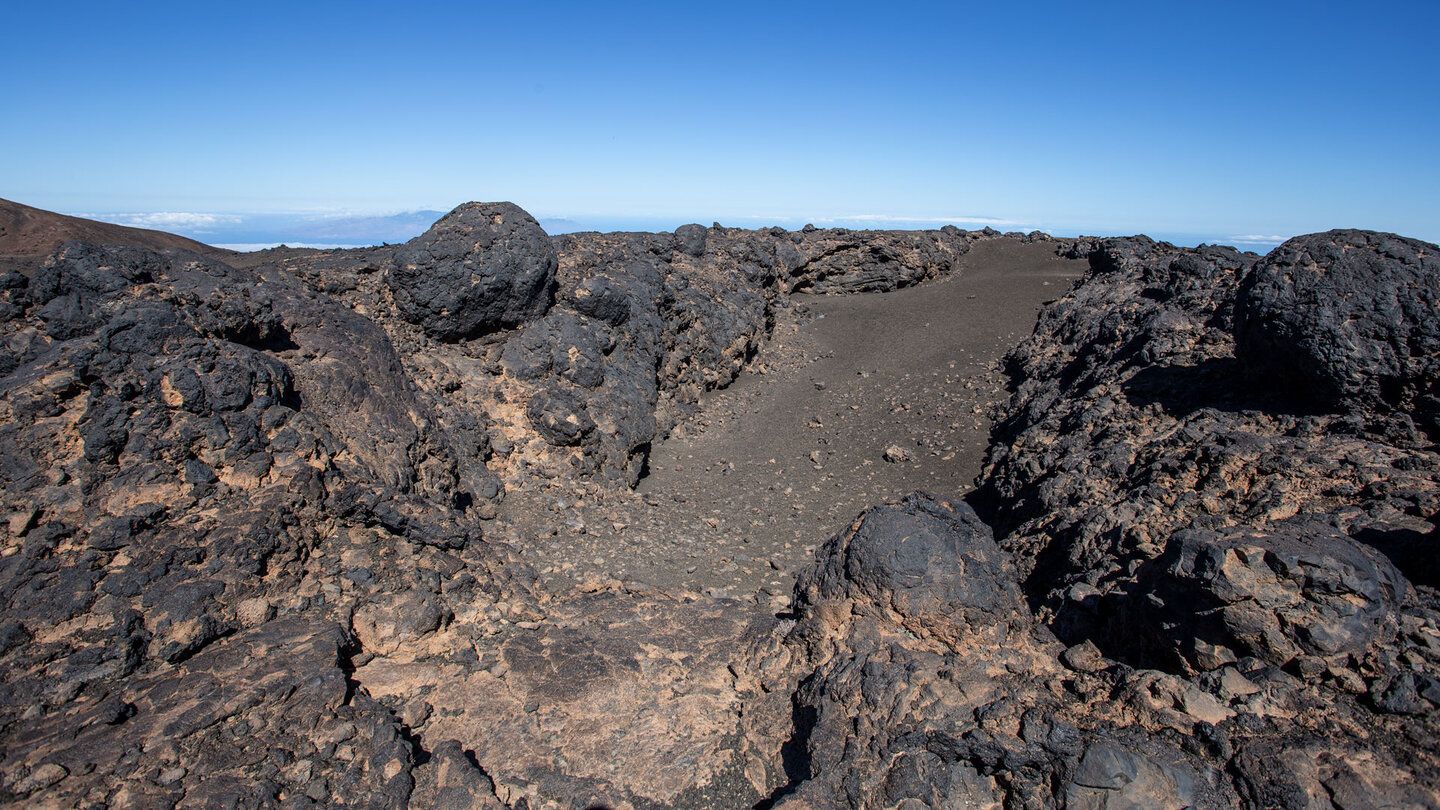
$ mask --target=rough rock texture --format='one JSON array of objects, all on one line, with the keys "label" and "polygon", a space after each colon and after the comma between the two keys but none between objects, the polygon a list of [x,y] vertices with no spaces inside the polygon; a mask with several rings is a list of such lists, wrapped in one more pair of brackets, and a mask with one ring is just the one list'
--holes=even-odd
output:
[{"label": "rough rock texture", "polygon": [[1236,352],[1257,375],[1298,387],[1324,409],[1418,413],[1434,438],[1440,403],[1440,322],[1434,316],[1440,301],[1440,259],[1432,245],[1394,235],[1351,231],[1332,231],[1291,240],[1267,256],[1247,278],[1236,299]]},{"label": "rough rock texture", "polygon": [[851,530],[837,535],[819,551],[819,564],[803,573],[796,586],[806,608],[836,599],[883,614],[918,637],[932,636],[953,645],[985,628],[1003,627],[1022,611],[1009,560],[994,542],[990,529],[966,506],[955,507],[930,497],[912,496],[899,506],[871,509],[862,515]]},{"label": "rough rock texture", "polygon": [[461,340],[503,327],[515,326],[543,315],[550,305],[557,259],[544,231],[530,215],[512,203],[468,203],[453,210],[424,233],[399,248],[387,279],[400,317],[423,328],[426,334],[445,341]]},{"label": "rough rock texture", "polygon": [[484,535],[501,499],[547,480],[578,498],[635,483],[654,442],[757,356],[792,291],[886,290],[943,276],[976,239],[1044,237],[960,232],[745,231],[685,225],[674,234],[577,234],[548,239],[519,208],[468,204],[406,246],[219,260],[187,252],[73,243],[0,275],[0,507],[0,802],[41,807],[1006,807],[1428,807],[1440,802],[1440,604],[1433,550],[1440,504],[1440,457],[1432,443],[1434,246],[1360,231],[1301,237],[1264,259],[1222,248],[1179,249],[1142,238],[1058,243],[1093,267],[1008,358],[1015,393],[995,427],[988,471],[978,493],[917,494],[866,510],[821,547],[785,611],[609,580],[546,592],[515,549]]},{"label": "rough rock texture", "polygon": [[[420,586],[444,601],[437,570],[479,572],[471,587],[493,594],[525,586],[510,573],[503,548],[481,543],[478,521],[455,504],[469,483],[487,480],[482,461],[462,453],[413,394],[389,339],[369,321],[279,273],[241,271],[187,253],[105,248],[68,244],[8,292],[12,310],[0,329],[16,364],[0,383],[0,479],[9,520],[0,570],[6,637],[0,705],[7,795],[64,807],[104,801],[133,806],[272,802],[286,796],[323,803],[404,806],[412,786],[413,752],[395,715],[355,689],[348,677],[361,650],[351,621],[377,593]],[[396,637],[434,632],[430,620],[408,615]]]},{"label": "rough rock texture", "polygon": [[[594,479],[608,486],[633,485],[641,475],[651,444],[693,413],[702,392],[729,384],[759,351],[791,291],[891,290],[948,274],[978,234],[953,229],[917,232],[830,229],[746,231],[721,227],[683,226],[676,234],[582,233],[546,238],[531,218],[510,204],[467,204],[459,207],[423,235],[400,247],[277,258],[284,269],[365,315],[388,334],[418,386],[449,425],[462,426],[484,444],[488,465],[514,489],[536,479]],[[530,404],[542,400],[566,406],[554,419],[532,411]]]},{"label": "rough rock texture", "polygon": [[[660,421],[682,418],[683,407],[666,409],[661,392],[692,403],[702,390],[729,382],[764,339],[771,307],[784,306],[787,286],[769,258],[735,268],[781,237],[729,232],[685,243],[709,260],[675,252],[670,234],[574,237],[559,273],[554,243],[513,205],[465,205],[407,246],[347,252],[287,252],[226,264],[188,252],[70,243],[43,261],[17,257],[0,280],[0,335],[8,349],[0,369],[0,487],[7,516],[0,562],[0,722],[4,764],[0,798],[32,805],[215,806],[567,806],[576,801],[697,806],[753,805],[784,782],[779,753],[789,693],[741,689],[738,637],[773,638],[775,619],[731,602],[687,606],[666,596],[613,590],[545,595],[506,546],[483,539],[483,522],[507,488],[492,467],[521,487],[533,473],[634,481]],[[950,268],[893,264],[891,286]]]},{"label": "rough rock texture", "polygon": [[1180,249],[1139,238],[1076,244],[1091,258],[1091,275],[1043,314],[1035,333],[1008,358],[1016,391],[996,428],[982,500],[1023,572],[1027,597],[1076,665],[1152,667],[1216,704],[1201,718],[1227,739],[1222,751],[1237,792],[1229,800],[1252,806],[1313,807],[1328,795],[1335,805],[1429,806],[1436,803],[1440,753],[1434,743],[1440,703],[1413,697],[1440,672],[1440,631],[1433,549],[1440,492],[1440,455],[1419,428],[1430,357],[1422,347],[1435,315],[1421,305],[1436,282],[1423,265],[1436,247],[1390,236],[1350,231],[1296,238],[1262,259],[1221,248]]},{"label": "rough rock texture", "polygon": [[[800,619],[784,643],[807,652],[803,677],[793,699],[793,731],[787,759],[791,781],[776,794],[777,807],[1227,807],[1227,779],[1201,746],[1183,744],[1195,716],[1219,712],[1213,701],[1197,693],[1187,710],[1158,711],[1149,690],[1136,689],[1132,672],[1068,673],[1060,662],[1062,647],[1031,619],[1008,558],[970,507],[918,493],[900,503],[872,508],[820,550],[816,565],[797,582],[796,609]],[[1184,699],[1184,685],[1160,680],[1154,691]]]}]

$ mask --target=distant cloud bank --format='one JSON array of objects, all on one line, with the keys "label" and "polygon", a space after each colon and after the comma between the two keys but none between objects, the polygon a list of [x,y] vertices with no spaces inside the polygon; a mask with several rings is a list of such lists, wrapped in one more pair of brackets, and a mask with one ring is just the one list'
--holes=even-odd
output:
[{"label": "distant cloud bank", "polygon": [[150,213],[92,214],[81,215],[87,218],[133,227],[162,230],[173,232],[187,231],[195,233],[208,233],[219,227],[240,224],[243,218],[238,215],[182,212],[155,212]]},{"label": "distant cloud bank", "polygon": [[312,213],[222,213],[200,212],[100,213],[78,213],[74,215],[120,225],[163,230],[220,247],[239,250],[254,250],[284,244],[297,247],[355,247],[407,241],[423,232],[445,213],[440,211],[423,210],[381,215],[338,212]]},{"label": "distant cloud bank", "polygon": [[820,218],[814,220],[815,224],[868,223],[885,224],[889,225],[919,223],[930,225],[975,225],[1012,228],[1033,227],[1033,223],[1027,223],[1022,221],[980,216],[928,216],[922,217],[875,214],[854,215]]},{"label": "distant cloud bank", "polygon": [[[446,212],[425,210],[386,214],[343,212],[255,213],[179,212],[75,213],[79,216],[116,224],[167,231],[220,247],[242,251],[253,251],[282,245],[328,249],[402,243],[424,232]],[[979,215],[943,216],[918,216],[883,214],[853,214],[832,216],[796,217],[755,215],[730,218],[720,223],[747,228],[777,226],[796,230],[810,223],[819,227],[929,229],[950,225],[971,229],[989,227],[1009,231],[1043,230],[1057,237],[1078,236],[1079,232],[1049,229],[1042,223]],[[696,218],[666,216],[540,215],[536,217],[547,233],[558,234],[585,231],[670,231]],[[1181,245],[1224,244],[1263,253],[1287,240],[1287,236],[1258,234],[1231,235],[1157,232],[1148,235]],[[1122,235],[1119,231],[1099,232],[1103,235]]]},{"label": "distant cloud bank", "polygon": [[1287,240],[1289,237],[1274,235],[1239,235],[1229,237],[1230,242],[1236,245],[1244,245],[1248,246],[1253,245],[1273,247],[1277,246]]}]

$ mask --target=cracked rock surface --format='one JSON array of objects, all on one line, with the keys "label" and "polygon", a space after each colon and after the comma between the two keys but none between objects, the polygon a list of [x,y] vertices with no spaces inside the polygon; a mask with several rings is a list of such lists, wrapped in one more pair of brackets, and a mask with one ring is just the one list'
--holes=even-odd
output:
[{"label": "cracked rock surface", "polygon": [[1357,230],[1301,236],[1266,256],[1129,239],[1062,240],[985,231],[880,232],[682,227],[672,234],[546,234],[516,205],[467,203],[408,244],[349,251],[214,252],[12,206],[26,233],[80,240],[8,250],[0,275],[0,691],[0,801],[34,807],[922,808],[1427,807],[1440,805],[1440,603],[1434,559],[1440,466],[1435,446],[1435,245]]}]

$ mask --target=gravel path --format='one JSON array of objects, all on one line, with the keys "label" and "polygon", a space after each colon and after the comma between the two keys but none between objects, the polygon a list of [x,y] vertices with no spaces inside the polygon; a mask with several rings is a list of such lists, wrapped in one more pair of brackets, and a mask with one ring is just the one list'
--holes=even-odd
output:
[{"label": "gravel path", "polygon": [[949,495],[968,491],[979,472],[988,438],[990,407],[1005,396],[999,361],[1032,327],[1040,304],[1057,297],[1084,271],[1085,262],[1056,258],[1053,244],[996,239],[975,244],[954,277],[890,293],[837,296],[796,296],[755,367],[726,389],[708,394],[701,414],[652,450],[650,473],[631,494],[592,490],[588,496],[515,493],[497,526],[500,536],[531,552],[537,568],[552,586],[619,579],[633,589],[726,596],[782,606],[793,581],[793,572],[810,561],[813,549],[865,507],[921,489]]}]

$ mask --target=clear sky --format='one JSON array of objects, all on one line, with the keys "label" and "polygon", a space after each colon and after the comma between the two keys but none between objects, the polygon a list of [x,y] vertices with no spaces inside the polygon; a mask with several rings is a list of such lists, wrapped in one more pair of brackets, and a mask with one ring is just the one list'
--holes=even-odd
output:
[{"label": "clear sky", "polygon": [[1001,229],[1182,235],[1218,241],[1287,236],[1335,227],[1365,227],[1440,241],[1440,75],[1433,39],[1440,24],[1440,2],[970,3],[525,3],[11,3],[0,36],[0,197],[68,213],[385,213],[448,208],[467,200],[512,200],[542,219],[623,226],[719,220],[725,224],[996,222]]}]

